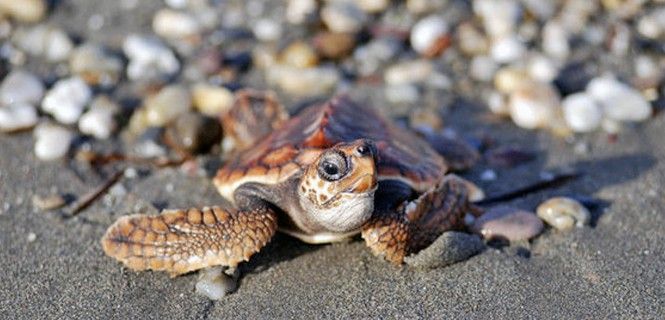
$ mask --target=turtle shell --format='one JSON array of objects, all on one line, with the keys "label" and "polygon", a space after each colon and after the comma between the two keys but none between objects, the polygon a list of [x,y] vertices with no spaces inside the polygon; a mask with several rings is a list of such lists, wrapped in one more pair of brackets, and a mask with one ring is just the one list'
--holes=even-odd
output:
[{"label": "turtle shell", "polygon": [[300,114],[284,123],[281,127],[265,137],[261,142],[239,154],[224,165],[217,173],[214,182],[222,195],[232,202],[234,189],[247,182],[255,182],[265,184],[275,184],[287,180],[316,159],[320,152],[341,142],[349,142],[363,138],[371,139],[375,142],[377,151],[377,167],[379,181],[392,179],[403,181],[417,191],[423,192],[436,183],[447,170],[447,166],[443,158],[432,149],[427,142],[405,129],[399,127],[372,107],[356,103],[346,96],[337,96],[322,104],[314,105],[303,110]]}]

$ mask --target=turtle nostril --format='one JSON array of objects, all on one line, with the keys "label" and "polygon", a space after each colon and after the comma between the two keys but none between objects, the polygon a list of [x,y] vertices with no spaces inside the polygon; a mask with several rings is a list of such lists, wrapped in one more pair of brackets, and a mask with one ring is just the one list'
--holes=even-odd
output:
[{"label": "turtle nostril", "polygon": [[364,156],[373,155],[375,152],[372,144],[368,142],[357,147],[356,151],[360,156]]}]

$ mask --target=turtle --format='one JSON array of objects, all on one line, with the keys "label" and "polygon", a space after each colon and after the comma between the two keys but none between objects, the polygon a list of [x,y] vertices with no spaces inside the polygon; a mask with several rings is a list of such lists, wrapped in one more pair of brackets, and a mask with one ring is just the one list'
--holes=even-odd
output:
[{"label": "turtle", "polygon": [[472,201],[473,184],[450,172],[446,160],[421,137],[395,123],[369,104],[357,102],[347,95],[342,94],[304,108],[291,118],[275,99],[274,94],[248,90],[237,94],[237,101],[223,119],[225,135],[237,146],[213,178],[213,183],[225,200],[221,205],[201,208],[164,210],[158,215],[136,214],[121,217],[109,227],[101,241],[104,252],[133,270],[163,271],[175,276],[214,266],[236,267],[266,246],[279,230],[308,243],[327,243],[345,240],[360,234],[373,254],[397,265],[403,265],[406,256],[426,248],[444,232],[462,227],[465,214],[482,212]]}]

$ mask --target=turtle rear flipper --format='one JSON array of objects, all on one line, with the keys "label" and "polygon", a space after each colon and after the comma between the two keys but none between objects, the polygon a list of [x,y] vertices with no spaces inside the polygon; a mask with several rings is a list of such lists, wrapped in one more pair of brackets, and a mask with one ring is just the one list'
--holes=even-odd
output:
[{"label": "turtle rear flipper", "polygon": [[146,270],[165,271],[174,276],[211,266],[220,265],[234,267],[242,261],[248,260],[250,256],[257,252],[270,241],[277,229],[277,219],[275,214],[268,206],[249,211],[226,210],[218,207],[200,209],[178,210],[165,210],[160,215],[152,216],[139,214],[120,218],[107,231],[101,242],[105,253],[122,262],[132,270]]},{"label": "turtle rear flipper", "polygon": [[440,236],[443,232],[461,227],[463,223],[464,216],[467,212],[477,210],[474,206],[469,203],[469,195],[468,184],[465,180],[451,174],[443,177],[438,184],[412,201],[407,201],[394,211],[386,212],[377,212],[375,216],[362,230],[362,236],[374,254],[396,264],[401,264],[406,255],[417,252],[429,245]]}]

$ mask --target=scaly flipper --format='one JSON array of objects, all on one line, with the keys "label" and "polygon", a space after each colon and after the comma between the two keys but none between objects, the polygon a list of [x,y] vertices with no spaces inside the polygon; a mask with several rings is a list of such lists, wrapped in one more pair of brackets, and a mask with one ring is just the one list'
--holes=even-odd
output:
[{"label": "scaly flipper", "polygon": [[108,229],[101,241],[104,253],[122,262],[132,270],[146,270],[165,271],[174,276],[210,266],[221,265],[235,267],[238,263],[248,260],[250,256],[257,252],[268,243],[277,230],[277,216],[268,206],[249,211],[227,210],[217,207],[200,209],[178,210],[165,210],[160,215],[152,216],[139,214],[120,218]]},{"label": "scaly flipper", "polygon": [[428,246],[445,231],[456,229],[462,226],[464,215],[468,212],[477,211],[475,207],[469,203],[467,182],[461,178],[451,174],[445,176],[436,186],[424,193],[415,200],[406,202],[392,212],[379,212],[363,227],[362,236],[374,254],[396,264],[401,264],[405,256],[418,251]]}]

